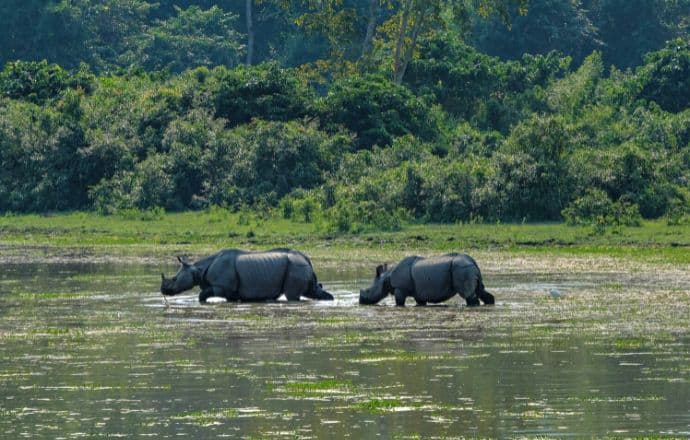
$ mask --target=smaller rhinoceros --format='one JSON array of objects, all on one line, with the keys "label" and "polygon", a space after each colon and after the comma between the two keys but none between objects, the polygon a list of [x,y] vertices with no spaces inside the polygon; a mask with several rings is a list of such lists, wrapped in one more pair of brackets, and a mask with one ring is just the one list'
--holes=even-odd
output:
[{"label": "smaller rhinoceros", "polygon": [[376,304],[389,294],[394,294],[397,306],[405,306],[405,299],[409,296],[413,297],[418,305],[425,305],[429,303],[440,303],[452,297],[457,293],[466,300],[468,306],[476,306],[480,304],[480,300],[486,304],[494,304],[494,296],[485,290],[480,271],[476,262],[472,257],[461,253],[450,253],[439,257],[425,258],[418,256],[407,257],[389,270],[387,264],[378,266],[376,270],[376,276],[373,283],[369,288],[360,290],[359,304]]},{"label": "smaller rhinoceros", "polygon": [[229,301],[257,301],[274,300],[283,294],[291,301],[299,300],[303,296],[308,298],[324,300],[333,300],[333,296],[318,283],[311,262],[307,256],[297,251],[282,248],[261,252],[252,252],[235,249],[226,249],[193,263],[188,262],[184,258],[178,257],[181,266],[177,274],[171,278],[166,278],[162,273],[161,294],[168,296],[172,296],[192,288],[197,285],[202,289],[199,295],[199,301],[203,303],[213,296],[222,297]]}]

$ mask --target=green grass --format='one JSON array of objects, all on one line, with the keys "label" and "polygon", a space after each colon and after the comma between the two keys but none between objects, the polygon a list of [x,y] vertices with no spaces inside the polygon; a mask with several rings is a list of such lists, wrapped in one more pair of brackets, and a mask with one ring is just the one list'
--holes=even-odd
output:
[{"label": "green grass", "polygon": [[32,248],[35,253],[75,256],[92,255],[157,257],[175,252],[202,254],[226,247],[262,249],[274,246],[288,246],[300,248],[316,256],[328,256],[339,250],[338,259],[367,260],[398,257],[401,251],[436,252],[479,249],[534,255],[566,254],[572,256],[600,255],[629,259],[651,259],[655,261],[681,264],[690,263],[690,225],[669,226],[663,221],[644,222],[643,227],[625,227],[594,235],[590,227],[572,227],[561,223],[521,224],[408,224],[397,232],[368,232],[357,235],[328,233],[318,223],[300,223],[273,217],[262,218],[254,214],[233,213],[220,209],[206,211],[162,214],[145,220],[135,216],[103,216],[87,212],[81,212],[39,215],[0,215],[0,245],[17,249]]}]

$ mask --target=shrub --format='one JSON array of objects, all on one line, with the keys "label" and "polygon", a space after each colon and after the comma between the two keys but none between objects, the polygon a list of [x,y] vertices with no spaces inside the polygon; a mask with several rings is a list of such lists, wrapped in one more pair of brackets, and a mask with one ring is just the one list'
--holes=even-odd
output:
[{"label": "shrub", "polygon": [[666,215],[667,224],[670,226],[676,226],[686,224],[690,224],[690,209],[687,201],[681,198],[674,198],[670,203],[670,205]]},{"label": "shrub", "polygon": [[59,66],[43,60],[39,62],[25,61],[17,61],[8,63],[0,74],[0,95],[16,99],[22,99],[36,103],[43,103],[47,100],[56,98],[66,86],[69,74]]},{"label": "shrub", "polygon": [[285,121],[302,118],[307,114],[313,93],[297,75],[294,70],[280,68],[275,62],[251,67],[241,66],[231,70],[217,68],[212,71],[216,82],[213,90],[215,111],[216,117],[224,118],[230,126],[234,126],[249,122],[255,118],[273,121]]},{"label": "shrub", "polygon": [[572,225],[629,226],[640,226],[641,222],[638,205],[625,201],[626,200],[611,201],[604,191],[597,189],[590,189],[585,194],[570,204],[563,210],[562,214],[567,224]]},{"label": "shrub", "polygon": [[370,229],[382,231],[393,231],[400,230],[404,222],[410,218],[409,213],[402,208],[387,209],[375,201],[364,201],[356,202],[340,200],[335,206],[327,210],[325,214],[327,228],[332,232],[350,232],[355,233]]},{"label": "shrub", "polygon": [[356,135],[356,149],[371,149],[375,144],[382,147],[390,145],[395,137],[412,134],[424,140],[431,140],[435,138],[439,129],[430,107],[424,100],[413,95],[407,88],[395,84],[389,80],[380,76],[369,75],[364,77],[356,76],[338,81],[333,84],[327,96],[323,99],[319,113],[323,127],[332,132],[344,127]]}]

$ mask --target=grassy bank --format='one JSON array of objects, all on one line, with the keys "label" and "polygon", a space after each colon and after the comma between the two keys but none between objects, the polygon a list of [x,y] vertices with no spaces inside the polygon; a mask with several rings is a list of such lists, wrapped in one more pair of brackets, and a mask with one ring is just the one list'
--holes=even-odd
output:
[{"label": "grassy bank", "polygon": [[200,254],[226,247],[261,249],[276,246],[288,246],[303,249],[317,256],[352,260],[385,258],[393,259],[401,252],[435,252],[455,250],[480,251],[500,251],[514,254],[559,255],[596,255],[682,264],[690,263],[690,225],[668,226],[664,221],[646,222],[640,227],[622,227],[595,232],[591,227],[573,227],[562,224],[408,224],[398,231],[390,232],[370,231],[355,235],[333,233],[326,230],[318,220],[312,223],[303,223],[245,213],[233,213],[222,210],[159,214],[132,212],[126,215],[106,216],[83,212],[42,215],[0,215],[0,255],[24,254],[57,255],[92,255],[128,257],[155,257],[177,252]]}]

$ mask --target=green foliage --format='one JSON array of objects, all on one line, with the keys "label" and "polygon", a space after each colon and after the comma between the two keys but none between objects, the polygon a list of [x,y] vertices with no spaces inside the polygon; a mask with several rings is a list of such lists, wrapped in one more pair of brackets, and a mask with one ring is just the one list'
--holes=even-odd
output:
[{"label": "green foliage", "polygon": [[428,104],[422,99],[413,95],[409,90],[380,76],[367,75],[362,77],[357,76],[337,81],[332,86],[320,106],[319,114],[323,127],[332,132],[342,127],[356,134],[356,149],[370,149],[375,145],[382,147],[390,145],[395,137],[412,134],[422,139],[431,140],[437,135],[438,123]]},{"label": "green foliage", "polygon": [[637,74],[642,84],[641,97],[657,102],[664,109],[671,112],[678,112],[687,108],[690,101],[690,39],[677,39],[667,43],[662,50],[648,54],[645,58],[645,65],[638,69]]},{"label": "green foliage", "polygon": [[565,158],[571,148],[571,136],[562,118],[554,117],[544,117],[534,116],[529,120],[521,123],[513,131],[498,154],[494,156],[495,172],[488,184],[488,191],[496,198],[494,216],[498,218],[518,220],[525,219],[533,220],[537,218],[541,219],[556,220],[560,218],[560,211],[564,208],[565,200],[570,191],[571,171],[566,165]]},{"label": "green foliage", "polygon": [[481,51],[509,59],[519,59],[524,53],[543,54],[555,50],[573,57],[577,66],[593,50],[600,50],[607,66],[613,65],[624,69],[640,64],[644,54],[657,49],[670,39],[687,34],[688,17],[690,9],[688,0],[530,0],[528,14],[522,15],[514,8],[510,11],[510,27],[497,20],[485,20],[481,17],[472,17],[471,39]]},{"label": "green foliage", "polygon": [[[633,70],[608,69],[609,46],[586,55],[604,31],[591,26],[607,21],[598,14],[614,10],[618,0],[570,2],[533,0],[533,18],[503,1],[474,2],[480,9],[467,9],[468,2],[323,2],[319,5],[296,2],[254,2],[255,15],[246,17],[242,4],[190,0],[158,4],[143,0],[62,0],[53,3],[28,0],[25,6],[11,0],[7,4],[33,12],[42,22],[35,38],[22,44],[0,34],[8,53],[43,54],[37,47],[52,38],[65,44],[52,48],[50,61],[10,60],[0,77],[0,212],[90,209],[142,219],[150,212],[215,209],[243,212],[255,236],[265,221],[254,213],[278,212],[284,219],[321,230],[349,232],[401,229],[407,222],[556,221],[566,217],[598,226],[634,224],[642,218],[666,218],[671,225],[685,222],[690,178],[690,122],[687,39],[677,39],[645,58],[645,64]],[[522,55],[510,62],[484,54],[463,43],[463,29],[471,15],[491,12],[512,20],[515,30],[534,24],[551,36],[563,31],[557,45],[519,33],[520,45],[568,49],[567,54]],[[239,66],[246,19],[254,19],[257,57],[273,61],[254,66]],[[16,35],[24,35],[6,17],[24,20],[2,3],[0,19]],[[650,8],[665,17],[685,2],[654,2]],[[276,62],[314,62],[287,69]],[[665,21],[678,28],[666,34],[682,35],[681,22]],[[570,56],[575,57],[580,67],[570,71]],[[63,69],[52,60],[66,60]],[[581,37],[577,47],[567,42]]]},{"label": "green foliage", "polygon": [[57,98],[68,85],[69,79],[69,73],[56,64],[48,64],[45,60],[40,62],[27,62],[21,61],[9,62],[0,73],[0,94],[5,97],[26,100],[38,104],[44,103],[48,100]]},{"label": "green foliage", "polygon": [[151,30],[151,41],[145,49],[145,58],[144,67],[150,70],[168,69],[174,72],[180,72],[190,67],[203,66],[215,66],[220,65],[231,67],[238,64],[241,49],[240,36],[232,27],[237,17],[233,14],[225,12],[216,5],[205,11],[197,6],[192,6],[187,9],[182,9],[176,6],[175,10],[177,15],[157,22],[157,26]]},{"label": "green foliage", "polygon": [[229,125],[237,125],[249,122],[253,118],[280,121],[300,118],[307,115],[312,92],[307,88],[305,83],[297,76],[294,70],[280,68],[275,62],[253,67],[245,67],[241,66],[233,70],[219,69],[213,70],[214,78],[217,83],[214,93],[214,104],[216,116],[226,119]]},{"label": "green foliage", "polygon": [[409,65],[406,81],[420,95],[432,94],[445,110],[451,114],[473,122],[476,126],[507,132],[512,125],[531,111],[545,109],[542,89],[567,69],[569,61],[554,52],[544,56],[533,56],[525,55],[521,61],[505,62],[478,52],[451,35],[441,34],[436,38],[424,42],[421,48],[423,56]]},{"label": "green foliage", "polygon": [[391,231],[397,231],[401,229],[405,221],[409,219],[407,212],[401,208],[389,210],[374,201],[364,201],[352,202],[340,201],[325,213],[327,222],[327,228],[330,232],[349,233],[360,233],[368,230]]},{"label": "green foliage", "polygon": [[638,65],[642,62],[645,54],[658,49],[667,41],[679,36],[687,36],[688,17],[690,16],[690,2],[683,0],[582,0],[583,6],[597,30],[598,37],[604,44],[602,49],[606,65],[614,65],[622,69]]},{"label": "green foliage", "polygon": [[528,14],[520,14],[516,6],[510,9],[510,27],[497,19],[489,20],[473,19],[473,39],[481,51],[509,59],[519,59],[524,53],[537,54],[546,54],[554,50],[572,56],[578,64],[588,53],[602,45],[598,35],[598,30],[592,22],[592,18],[580,1],[546,0],[530,0]]},{"label": "green foliage", "polygon": [[66,54],[71,58],[87,62],[98,70],[108,70],[118,66],[130,66],[139,63],[142,49],[148,40],[146,20],[154,5],[144,0],[61,0],[48,9],[51,19],[59,21],[64,27],[64,42],[72,53]]},{"label": "green foliage", "polygon": [[597,227],[614,226],[641,226],[641,221],[638,206],[622,199],[614,202],[603,191],[595,189],[590,189],[581,197],[572,202],[570,205],[563,210],[563,216],[567,224],[571,225],[589,225]]},{"label": "green foliage", "polygon": [[667,221],[667,225],[672,226],[685,225],[690,224],[690,208],[688,204],[688,199],[686,195],[684,197],[673,199],[670,204],[669,208],[666,214]]},{"label": "green foliage", "polygon": [[547,91],[547,100],[551,109],[557,112],[578,115],[582,112],[587,111],[587,107],[593,103],[598,84],[603,75],[603,62],[600,53],[594,52],[585,59],[580,67],[574,72],[562,79],[552,84]]}]

